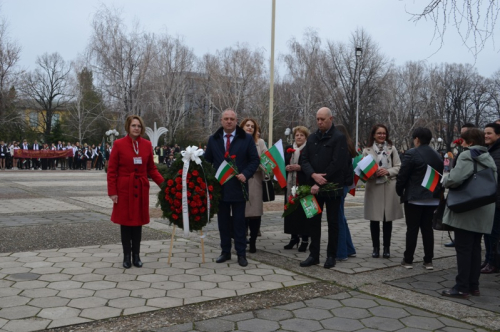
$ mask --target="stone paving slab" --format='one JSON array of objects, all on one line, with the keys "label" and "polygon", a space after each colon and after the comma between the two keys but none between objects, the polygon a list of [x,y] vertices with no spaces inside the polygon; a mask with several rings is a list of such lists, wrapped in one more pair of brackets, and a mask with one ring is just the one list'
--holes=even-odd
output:
[{"label": "stone paving slab", "polygon": [[[401,279],[394,280],[386,283],[387,284],[410,290],[427,295],[441,297],[440,293],[444,290],[451,288],[455,285],[455,279],[457,272],[456,268],[429,273]],[[480,281],[480,288],[481,296],[472,296],[468,299],[464,299],[444,298],[444,299],[469,306],[494,312],[500,313],[500,273],[494,274],[481,274]]]},{"label": "stone paving slab", "polygon": [[329,296],[277,306],[271,308],[230,315],[157,329],[155,332],[179,332],[198,331],[213,332],[238,330],[239,331],[295,331],[299,332],[308,331],[407,331],[486,331],[479,327],[433,313],[406,306],[354,291]]},{"label": "stone paving slab", "polygon": [[85,223],[98,221],[109,222],[110,218],[108,215],[87,211],[82,211],[72,212],[72,211],[61,213],[55,213],[51,211],[45,211],[42,213],[32,214],[0,215],[0,227],[15,227],[31,225],[43,225],[63,223],[71,224],[74,223]]},{"label": "stone paving slab", "polygon": [[123,269],[122,264],[122,248],[120,244],[46,250],[17,253],[5,253],[0,256],[0,320],[1,328],[6,331],[34,330],[61,326],[178,306],[304,284],[312,282],[310,278],[249,259],[249,266],[242,268],[237,263],[235,257],[226,263],[220,264],[214,263],[221,250],[205,245],[205,255],[206,263],[202,263],[200,244],[194,239],[176,239],[172,252],[171,264],[167,264],[170,241],[146,241],[141,244],[141,257],[144,264],[143,268]]},{"label": "stone paving slab", "polygon": [[83,208],[76,205],[71,204],[63,202],[59,200],[51,198],[27,198],[25,199],[4,199],[0,200],[0,214],[32,213],[39,213],[57,211],[73,211],[82,210]]},{"label": "stone paving slab", "polygon": [[[110,199],[107,195],[101,195],[104,193],[100,191],[100,195],[93,196],[77,197],[79,196],[73,197],[68,197],[71,199],[98,206],[102,208],[112,209],[113,205],[112,201]],[[156,205],[157,201],[157,195],[155,194],[150,194],[149,197],[149,207],[153,209]],[[157,189],[159,188],[154,188]]]}]

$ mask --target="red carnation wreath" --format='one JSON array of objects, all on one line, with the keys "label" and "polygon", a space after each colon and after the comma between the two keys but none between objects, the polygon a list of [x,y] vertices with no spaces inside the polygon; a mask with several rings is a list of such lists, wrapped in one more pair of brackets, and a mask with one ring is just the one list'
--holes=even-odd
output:
[{"label": "red carnation wreath", "polygon": [[[215,176],[215,171],[212,165],[207,162],[203,157],[200,157],[203,164],[199,165],[194,162],[190,162],[187,178],[187,191],[189,218],[189,225],[190,231],[195,231],[200,230],[211,221],[210,220],[218,210],[218,205],[221,195],[221,187]],[[163,212],[162,217],[169,220],[170,224],[174,224],[180,228],[184,228],[183,222],[182,199],[182,183],[183,163],[182,158],[177,158],[166,174],[164,183],[158,195],[159,203]],[[207,190],[210,203],[210,216],[207,215]]]}]

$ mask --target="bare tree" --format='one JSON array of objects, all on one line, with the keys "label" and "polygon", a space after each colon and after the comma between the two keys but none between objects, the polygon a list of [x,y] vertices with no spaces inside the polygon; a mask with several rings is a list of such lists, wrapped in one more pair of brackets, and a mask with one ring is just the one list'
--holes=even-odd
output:
[{"label": "bare tree", "polygon": [[[16,95],[14,86],[15,86],[19,72],[15,69],[20,58],[21,47],[14,41],[12,41],[8,33],[8,27],[6,21],[2,20],[0,23],[0,126],[2,129],[4,125],[9,124],[11,127],[13,123],[19,124],[22,117],[15,111],[13,103],[15,100]],[[6,128],[1,131],[5,132]]]},{"label": "bare tree", "polygon": [[73,66],[75,74],[71,79],[70,84],[71,93],[73,97],[72,102],[68,104],[68,111],[64,120],[64,127],[68,136],[75,138],[81,143],[93,135],[97,134],[100,128],[99,123],[106,122],[104,113],[106,109],[103,102],[102,97],[96,90],[93,83],[93,73],[86,66],[76,65]]},{"label": "bare tree", "polygon": [[154,56],[151,63],[151,73],[148,80],[147,85],[151,95],[151,107],[154,113],[161,119],[162,125],[168,129],[169,141],[172,141],[178,129],[184,124],[184,120],[192,109],[190,108],[194,88],[193,86],[199,75],[193,72],[196,59],[191,49],[184,45],[180,38],[174,38],[165,34],[156,39],[154,50]]},{"label": "bare tree", "polygon": [[[324,88],[328,96],[328,100],[337,111],[338,116],[350,133],[354,135],[356,124],[356,88],[359,79],[359,96],[360,100],[359,115],[359,136],[362,143],[374,122],[381,122],[386,116],[382,116],[379,108],[380,98],[384,88],[384,82],[389,74],[392,65],[388,59],[381,54],[378,46],[364,30],[357,30],[352,35],[348,44],[329,41],[323,62],[321,76]],[[360,58],[356,60],[355,47],[361,47],[363,51]]]},{"label": "bare tree", "polygon": [[440,40],[442,46],[444,43],[445,34],[449,25],[454,26],[463,42],[475,56],[482,50],[490,39],[494,40],[494,34],[498,17],[500,13],[500,5],[498,0],[430,0],[421,12],[415,13],[410,13],[411,18],[414,22],[418,22],[422,20],[431,20],[434,24],[434,36]]},{"label": "bare tree", "polygon": [[144,111],[144,98],[145,91],[144,87],[152,56],[154,37],[150,34],[140,32],[137,24],[131,33],[127,34],[126,29],[118,13],[103,6],[94,16],[92,23],[93,33],[87,51],[92,70],[97,77],[101,88],[119,116],[119,121],[123,122],[126,116],[130,114],[142,115]]},{"label": "bare tree", "polygon": [[39,66],[34,71],[26,73],[22,76],[21,90],[25,98],[31,101],[41,109],[40,113],[43,120],[42,126],[43,134],[46,140],[50,137],[53,124],[53,118],[57,111],[66,107],[69,97],[67,89],[67,81],[70,68],[58,53],[49,54],[45,53],[44,55],[37,57],[36,64]]},{"label": "bare tree", "polygon": [[294,119],[299,124],[311,128],[313,127],[316,112],[320,106],[325,106],[323,97],[321,94],[319,70],[320,70],[322,54],[321,45],[321,40],[315,30],[307,30],[304,34],[302,43],[293,38],[288,42],[290,54],[281,55],[280,59],[285,63],[287,71],[284,80],[288,86],[289,104],[284,106],[288,109],[289,118],[294,127]]}]

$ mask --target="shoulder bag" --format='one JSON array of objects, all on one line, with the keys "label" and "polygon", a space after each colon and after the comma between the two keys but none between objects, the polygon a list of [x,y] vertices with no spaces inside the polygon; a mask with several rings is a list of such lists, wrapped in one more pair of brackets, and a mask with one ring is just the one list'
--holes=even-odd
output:
[{"label": "shoulder bag", "polygon": [[433,215],[432,224],[432,228],[437,231],[449,231],[454,229],[450,226],[445,224],[443,224],[443,217],[446,205],[446,200],[444,196],[444,189],[443,187],[440,191],[440,201],[438,206],[434,212]]},{"label": "shoulder bag", "polygon": [[450,210],[456,213],[463,213],[495,202],[497,197],[497,182],[495,178],[493,170],[490,168],[486,168],[480,171],[477,171],[477,161],[473,159],[474,165],[474,173],[457,188],[450,188],[447,198],[447,205]]},{"label": "shoulder bag", "polygon": [[262,181],[263,203],[264,202],[274,201],[275,199],[275,194],[274,189],[273,182],[272,178],[267,181],[265,180]]}]

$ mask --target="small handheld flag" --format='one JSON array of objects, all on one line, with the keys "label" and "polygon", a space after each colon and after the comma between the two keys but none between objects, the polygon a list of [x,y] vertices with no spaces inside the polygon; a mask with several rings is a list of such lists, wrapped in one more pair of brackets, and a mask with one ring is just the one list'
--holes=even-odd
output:
[{"label": "small handheld flag", "polygon": [[261,164],[269,175],[272,172],[275,176],[281,188],[286,187],[285,168],[284,156],[282,144],[281,139],[267,151],[261,155]]},{"label": "small handheld flag", "polygon": [[427,165],[427,170],[421,185],[432,192],[434,192],[440,180],[441,174],[431,167],[431,166]]},{"label": "small handheld flag", "polygon": [[365,174],[367,179],[374,175],[377,170],[378,170],[378,166],[377,164],[371,155],[366,155],[360,162],[359,160],[358,167],[360,168],[361,172]]},{"label": "small handheld flag", "polygon": [[224,160],[219,167],[217,171],[215,176],[220,183],[222,185],[230,179],[235,175],[235,171],[228,162]]}]

